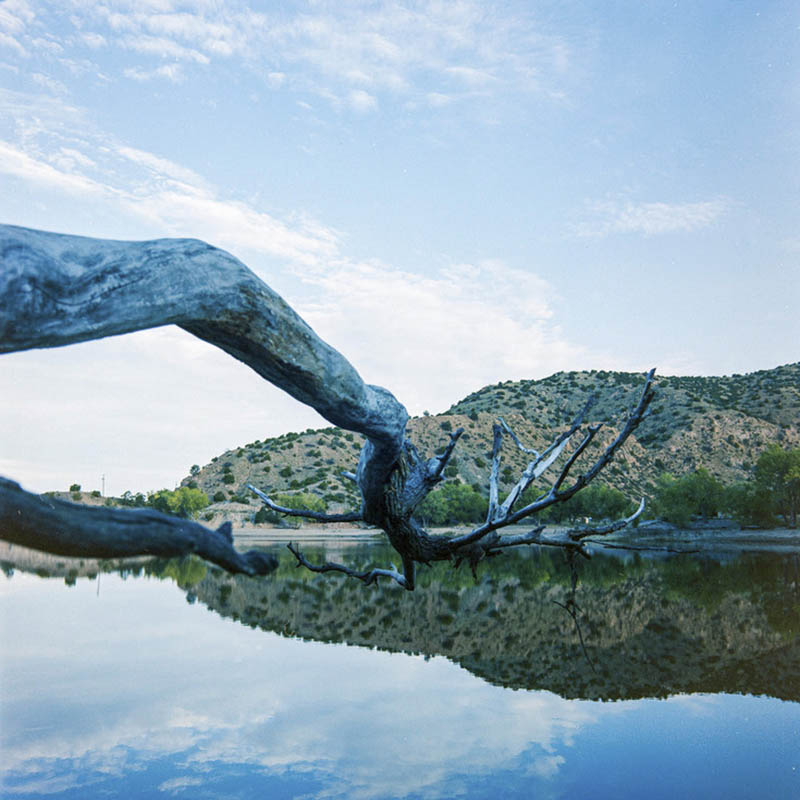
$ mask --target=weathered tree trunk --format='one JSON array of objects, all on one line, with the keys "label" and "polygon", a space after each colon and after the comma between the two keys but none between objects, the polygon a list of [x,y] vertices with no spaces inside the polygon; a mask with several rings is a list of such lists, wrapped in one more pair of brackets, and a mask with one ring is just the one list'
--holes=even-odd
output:
[{"label": "weathered tree trunk", "polygon": [[[402,560],[403,569],[378,569],[357,575],[341,565],[312,565],[294,548],[299,563],[316,570],[345,572],[369,583],[382,576],[391,577],[407,589],[414,589],[415,564],[445,559],[468,560],[471,564],[505,547],[535,543],[577,549],[586,533],[548,538],[540,527],[522,536],[499,536],[497,530],[520,521],[557,502],[564,502],[596,477],[644,417],[652,395],[652,371],[647,378],[639,401],[619,436],[592,466],[569,483],[572,467],[600,427],[590,425],[551,486],[532,505],[514,508],[524,490],[543,473],[583,427],[583,414],[542,454],[526,449],[502,420],[495,427],[489,513],[485,523],[461,537],[431,536],[413,518],[414,509],[438,483],[462,431],[454,432],[443,454],[424,460],[404,437],[408,412],[386,389],[366,384],[346,359],[322,340],[277,294],[232,255],[194,239],[170,239],[142,242],[109,241],[41,232],[12,226],[0,226],[0,353],[59,346],[173,323],[249,365],[261,376],[313,408],[333,424],[366,436],[356,472],[350,475],[361,491],[361,508],[348,515],[323,515],[278,507],[256,487],[250,487],[269,507],[284,513],[324,520],[362,520],[383,529]],[[130,530],[146,527],[159,539],[185,536],[186,528],[166,530],[163,518],[145,517],[139,512],[106,512],[69,505],[48,506],[9,481],[0,481],[0,537],[59,553],[59,542],[74,541],[79,530],[91,530],[83,556],[113,553],[119,540],[119,555],[132,555]],[[504,434],[533,458],[502,505],[497,497],[500,451]],[[213,546],[192,550],[220,563],[225,560],[209,556]],[[149,539],[145,553],[160,545]]]}]

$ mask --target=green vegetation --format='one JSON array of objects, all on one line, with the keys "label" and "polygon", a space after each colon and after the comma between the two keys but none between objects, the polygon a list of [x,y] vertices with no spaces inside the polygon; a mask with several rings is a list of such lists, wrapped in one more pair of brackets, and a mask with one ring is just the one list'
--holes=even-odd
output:
[{"label": "green vegetation", "polygon": [[326,503],[321,497],[309,492],[299,492],[295,493],[277,493],[271,499],[278,505],[293,509],[320,512],[326,512]]},{"label": "green vegetation", "polygon": [[161,512],[185,518],[192,518],[200,510],[209,505],[208,495],[197,489],[191,489],[187,487],[180,487],[174,491],[165,489],[149,494],[147,500],[147,505]]},{"label": "green vegetation", "polygon": [[281,522],[282,518],[280,514],[265,507],[260,508],[254,516],[254,523],[267,523],[275,525]]},{"label": "green vegetation", "polygon": [[787,526],[796,527],[798,510],[800,510],[800,448],[784,449],[777,445],[772,445],[758,457],[752,479],[727,486],[712,477],[704,467],[679,478],[664,472],[658,479],[653,498],[652,511],[657,516],[679,526],[685,525],[694,517],[710,518],[720,513],[729,514],[743,524],[769,528],[780,522]]},{"label": "green vegetation", "polygon": [[[541,520],[556,523],[566,522],[584,518],[590,518],[596,521],[604,519],[612,520],[621,518],[631,514],[635,509],[635,503],[621,491],[605,485],[592,483],[564,503],[552,506],[540,516]],[[522,496],[522,503],[532,502],[535,498],[534,493],[530,489]]]},{"label": "green vegetation", "polygon": [[430,525],[437,526],[476,522],[480,521],[485,518],[488,508],[488,501],[483,495],[475,491],[473,487],[458,483],[447,483],[427,496],[417,508],[416,515],[423,525]]},{"label": "green vegetation", "polygon": [[725,508],[725,490],[722,484],[710,475],[706,469],[702,468],[693,473],[679,478],[664,472],[658,479],[653,500],[653,512],[659,517],[679,526],[685,526],[692,517],[701,517],[705,520],[715,516]]},{"label": "green vegetation", "polygon": [[797,517],[800,510],[800,448],[786,449],[773,445],[760,455],[756,464],[752,480],[734,485],[727,490],[727,504],[730,510],[740,522],[767,528],[780,520],[785,525],[793,528],[797,527]]}]

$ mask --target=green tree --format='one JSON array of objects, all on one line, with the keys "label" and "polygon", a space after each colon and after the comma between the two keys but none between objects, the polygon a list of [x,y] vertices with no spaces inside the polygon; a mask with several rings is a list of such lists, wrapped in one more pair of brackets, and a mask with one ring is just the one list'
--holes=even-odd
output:
[{"label": "green tree", "polygon": [[704,520],[714,516],[723,509],[725,493],[724,486],[703,467],[693,473],[677,478],[669,473],[663,473],[658,479],[653,500],[654,510],[658,516],[678,526],[686,525],[693,516],[701,516]]},{"label": "green tree", "polygon": [[776,444],[771,446],[759,457],[755,469],[755,480],[758,485],[772,492],[775,513],[783,517],[785,523],[793,528],[797,526],[797,515],[800,508],[800,448],[784,449]]},{"label": "green tree", "polygon": [[487,499],[469,485],[458,483],[447,483],[442,486],[427,496],[417,508],[417,513],[424,522],[423,524],[438,526],[482,521],[486,516],[488,505]]},{"label": "green tree", "polygon": [[298,492],[296,493],[276,493],[272,498],[273,502],[283,507],[320,512],[326,512],[326,504],[324,500],[317,495],[310,492]]},{"label": "green tree", "polygon": [[751,525],[766,528],[774,526],[776,522],[774,506],[774,499],[771,491],[766,487],[752,480],[735,484],[726,488],[724,502],[726,510],[742,525]]},{"label": "green tree", "polygon": [[[550,507],[541,518],[553,522],[563,522],[588,517],[595,519],[616,519],[629,515],[633,510],[633,502],[620,491],[608,486],[597,484],[591,484],[564,503]],[[523,494],[522,503],[526,504],[535,500],[539,492],[532,487]]]},{"label": "green tree", "polygon": [[161,512],[185,518],[192,518],[200,510],[209,505],[209,501],[207,495],[199,489],[193,489],[183,486],[173,491],[165,489],[148,495],[147,504]]}]

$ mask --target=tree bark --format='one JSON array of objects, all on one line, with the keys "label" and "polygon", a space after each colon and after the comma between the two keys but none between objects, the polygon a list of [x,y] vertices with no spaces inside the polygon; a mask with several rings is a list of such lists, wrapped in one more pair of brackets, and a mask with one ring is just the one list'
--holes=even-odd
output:
[{"label": "tree bark", "polygon": [[[0,353],[70,344],[170,324],[176,325],[232,355],[334,424],[366,436],[354,476],[361,493],[361,509],[345,515],[322,515],[279,507],[280,512],[326,520],[362,520],[383,529],[402,559],[403,571],[379,569],[356,575],[338,565],[313,566],[294,548],[298,563],[321,572],[338,571],[371,583],[378,577],[390,577],[410,591],[415,586],[415,564],[445,559],[477,561],[505,547],[534,543],[580,549],[580,538],[545,538],[539,527],[526,536],[502,537],[496,531],[573,496],[598,475],[643,419],[653,394],[651,372],[622,432],[589,469],[569,483],[573,466],[600,428],[597,424],[582,430],[585,411],[542,455],[526,449],[502,419],[495,428],[489,514],[485,523],[463,537],[431,536],[412,518],[415,507],[438,485],[462,431],[453,432],[443,454],[424,460],[405,438],[407,411],[387,389],[365,384],[350,362],[320,338],[277,294],[232,255],[195,239],[165,239],[141,242],[110,241],[50,233],[0,225]],[[224,547],[225,531],[210,531],[193,523],[165,523],[169,518],[149,512],[99,510],[43,501],[9,481],[0,481],[0,536],[55,553],[81,547],[81,555],[131,555],[134,537],[140,541],[138,552],[156,552],[172,536],[181,552],[195,552],[233,570],[260,569],[253,558],[239,564]],[[498,502],[499,452],[505,435],[533,458],[506,500]],[[516,510],[517,500],[579,433],[583,437],[550,487],[532,504]],[[255,487],[251,487],[271,509],[277,506]]]}]

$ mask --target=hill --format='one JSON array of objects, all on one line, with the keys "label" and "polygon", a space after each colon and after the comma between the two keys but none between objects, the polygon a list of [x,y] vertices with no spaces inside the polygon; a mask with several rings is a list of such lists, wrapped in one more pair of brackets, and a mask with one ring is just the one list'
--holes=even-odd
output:
[{"label": "hill", "polygon": [[[747,479],[758,457],[772,442],[788,447],[800,446],[800,362],[745,375],[717,377],[659,377],[652,412],[616,459],[604,472],[599,480],[634,497],[649,494],[659,473],[666,471],[679,476],[703,467],[725,484]],[[447,480],[465,483],[484,493],[487,489],[493,422],[501,415],[527,446],[542,448],[564,429],[593,394],[597,398],[587,421],[605,423],[593,452],[611,441],[626,413],[636,399],[643,380],[640,374],[608,371],[561,372],[541,380],[508,381],[480,389],[439,414],[410,419],[407,432],[422,454],[432,454],[446,444],[450,430],[460,427],[466,429],[446,473]],[[260,505],[246,490],[247,482],[274,493],[307,491],[323,499],[330,510],[358,507],[356,487],[340,473],[354,469],[362,443],[361,436],[335,428],[324,428],[259,440],[223,453],[182,480],[183,485],[195,484],[216,500],[209,513],[227,513],[239,518],[251,516]],[[500,488],[511,488],[527,458],[509,443],[504,447]]]}]

